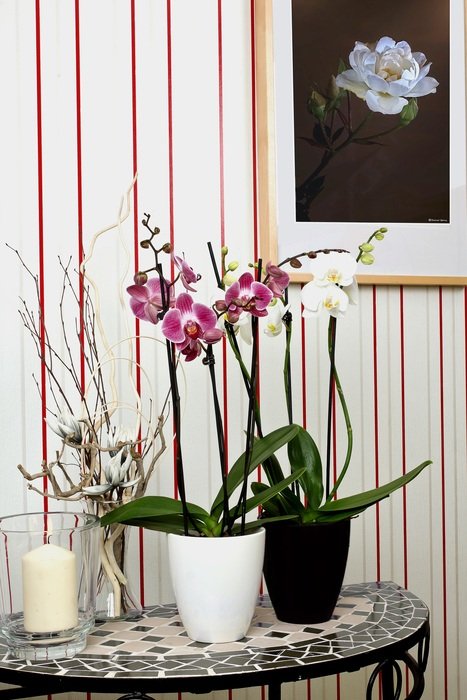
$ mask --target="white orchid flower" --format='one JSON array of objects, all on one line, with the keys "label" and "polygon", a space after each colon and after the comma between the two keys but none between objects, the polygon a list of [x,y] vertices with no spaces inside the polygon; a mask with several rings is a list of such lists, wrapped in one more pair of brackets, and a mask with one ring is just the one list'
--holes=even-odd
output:
[{"label": "white orchid flower", "polygon": [[347,90],[364,100],[371,111],[386,114],[399,114],[408,103],[409,98],[417,98],[435,92],[439,81],[427,75],[431,66],[422,52],[412,52],[410,45],[404,41],[396,42],[390,36],[379,39],[374,48],[357,41],[353,50],[349,56],[350,69],[342,72],[336,79],[337,86]]},{"label": "white orchid flower", "polygon": [[81,428],[78,422],[70,412],[70,411],[64,408],[58,413],[56,417],[52,415],[46,421],[50,429],[63,439],[70,439],[77,443],[82,442],[82,437]]},{"label": "white orchid flower", "polygon": [[313,281],[304,286],[301,293],[301,298],[304,309],[302,315],[305,319],[318,315],[321,311],[325,310],[332,316],[336,317],[344,315],[347,309],[349,302],[349,296],[342,288],[336,285],[321,286]]},{"label": "white orchid flower", "polygon": [[238,332],[242,340],[249,345],[253,344],[252,343],[252,331],[251,318],[249,314],[242,314],[238,320],[234,325],[235,330]]},{"label": "white orchid flower", "polygon": [[283,328],[283,317],[289,309],[291,305],[284,305],[281,299],[275,297],[268,307],[268,316],[261,320],[265,324],[264,333],[270,337],[274,337],[280,334]]},{"label": "white orchid flower", "polygon": [[[274,298],[267,308],[268,315],[260,318],[260,326],[267,337],[274,337],[278,335],[282,332],[283,324],[283,317],[290,307],[290,305],[285,306],[280,298]],[[235,331],[246,344],[251,345],[252,339],[251,318],[244,313],[234,325]]]},{"label": "white orchid flower", "polygon": [[356,279],[354,279],[351,285],[345,287],[344,290],[348,297],[350,304],[354,305],[358,305],[359,288]]},{"label": "white orchid flower", "polygon": [[346,287],[353,284],[357,266],[357,261],[349,252],[338,252],[332,251],[328,253],[320,253],[314,258],[310,260],[309,268],[313,276],[313,280],[317,286],[325,286],[333,284],[342,287]]}]

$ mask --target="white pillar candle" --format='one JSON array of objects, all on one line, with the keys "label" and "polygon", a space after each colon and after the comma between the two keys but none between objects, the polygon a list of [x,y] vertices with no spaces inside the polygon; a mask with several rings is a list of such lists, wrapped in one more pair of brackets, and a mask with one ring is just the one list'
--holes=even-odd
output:
[{"label": "white pillar candle", "polygon": [[68,629],[76,626],[78,622],[78,606],[77,589],[76,556],[73,552],[52,544],[45,544],[25,554],[22,558],[24,627],[27,632],[38,633],[54,632]]}]

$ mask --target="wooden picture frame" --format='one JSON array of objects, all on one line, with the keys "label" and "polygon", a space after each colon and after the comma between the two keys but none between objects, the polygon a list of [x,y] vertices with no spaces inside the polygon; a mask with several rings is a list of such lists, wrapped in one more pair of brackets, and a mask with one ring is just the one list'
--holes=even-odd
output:
[{"label": "wooden picture frame", "polygon": [[[387,226],[388,233],[376,251],[376,265],[359,269],[358,281],[365,284],[412,285],[442,285],[467,286],[467,240],[465,90],[465,0],[451,0],[451,35],[457,33],[452,45],[450,64],[450,84],[457,87],[452,89],[450,125],[451,135],[450,223],[444,225],[404,224],[397,223],[359,224],[351,223],[318,225],[325,230],[307,247],[346,247],[338,231],[344,227],[352,239],[352,250],[358,250],[358,244],[363,242],[376,227]],[[275,23],[275,0],[255,0],[255,29],[258,161],[258,202],[260,249],[262,259],[278,261],[284,258],[291,239],[309,224],[288,220],[285,227],[279,217],[284,196],[283,185],[277,176],[282,167],[279,144],[283,127],[278,118],[276,100],[279,92],[283,103],[283,95],[278,86],[278,73],[283,80],[284,69],[276,64],[284,58],[284,50],[278,51],[278,32],[282,33],[282,46],[291,44],[291,26],[286,22]],[[305,266],[302,271],[291,273],[292,281],[305,282],[311,278]],[[289,14],[292,0],[278,0],[281,13],[285,7]],[[302,252],[303,248],[299,242],[291,254]],[[290,58],[286,79],[292,81]],[[293,118],[286,123],[293,137]]]}]

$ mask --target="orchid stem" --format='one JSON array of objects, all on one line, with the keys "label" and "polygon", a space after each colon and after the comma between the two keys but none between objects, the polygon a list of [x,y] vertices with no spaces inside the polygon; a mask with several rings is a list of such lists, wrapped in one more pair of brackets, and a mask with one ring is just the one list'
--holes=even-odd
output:
[{"label": "orchid stem", "polygon": [[214,254],[211,242],[208,242],[207,244],[210,256],[211,261],[216,279],[217,283],[217,285],[220,289],[224,289],[225,286],[222,281]]},{"label": "orchid stem", "polygon": [[226,471],[227,467],[225,455],[224,428],[218,395],[215,371],[215,360],[213,352],[212,345],[207,345],[206,356],[204,361],[209,367],[215,414],[216,426],[221,472],[221,477],[223,497],[223,509],[221,533],[224,533],[225,526],[228,525],[228,534],[231,534],[231,528],[228,522],[229,504],[226,479]]},{"label": "orchid stem", "polygon": [[[166,350],[170,381],[170,385],[173,407],[173,420],[176,439],[175,443],[176,455],[175,453],[176,467],[177,486],[182,506],[184,529],[184,534],[188,536],[188,525],[189,521],[194,525],[195,529],[200,531],[190,514],[187,506],[184,475],[184,470],[181,443],[181,429],[180,398],[178,386],[176,363],[174,357],[174,347],[170,341],[166,339]],[[158,260],[157,252],[155,252],[156,262],[156,269],[160,282],[161,297],[163,313],[167,311],[169,307],[169,301],[167,297],[167,288],[163,273],[162,266]]]},{"label": "orchid stem", "polygon": [[[337,322],[335,318],[331,316],[329,325],[328,342],[330,361],[330,379],[329,392],[328,415],[328,437],[327,450],[326,473],[326,502],[330,501],[335,495],[346,473],[350,463],[353,445],[353,432],[349,414],[342,387],[337,371],[335,363],[336,329]],[[330,488],[330,457],[331,429],[332,409],[334,394],[334,387],[338,394],[345,421],[347,433],[347,449],[344,464],[338,476],[331,491]]]},{"label": "orchid stem", "polygon": [[252,325],[253,343],[251,362],[251,383],[249,399],[247,425],[247,429],[244,470],[243,481],[241,493],[241,534],[243,535],[245,531],[246,511],[246,498],[249,469],[253,444],[255,421],[256,389],[257,367],[258,323],[258,317],[252,316],[251,321]]},{"label": "orchid stem", "polygon": [[[284,367],[283,371],[284,375],[284,383],[288,418],[289,424],[293,423],[292,391],[291,380],[291,368],[290,355],[292,332],[292,315],[288,310],[284,316],[286,339],[285,348]],[[287,306],[288,300],[287,288],[285,291],[285,303]]]},{"label": "orchid stem", "polygon": [[[250,374],[244,363],[239,346],[238,345],[233,326],[226,324],[226,326],[229,342],[235,357],[241,370],[242,376],[248,396],[250,396],[251,388],[251,379]],[[258,403],[255,396],[255,421],[259,437],[263,436],[261,421],[261,416]]]},{"label": "orchid stem", "polygon": [[[285,346],[284,365],[283,370],[286,404],[289,424],[293,424],[293,408],[292,395],[291,372],[291,365],[290,356],[292,332],[292,315],[290,311],[287,311],[283,318],[285,327],[286,339]],[[291,485],[292,490],[298,498],[300,497],[298,480]],[[286,307],[288,303],[288,291],[286,288],[284,298]]]},{"label": "orchid stem", "polygon": [[335,495],[346,473],[350,463],[353,446],[353,433],[349,413],[340,381],[335,365],[334,366],[334,379],[335,385],[339,398],[345,421],[347,434],[347,449],[344,464],[340,472],[339,476],[335,482],[333,487],[326,500],[331,500]]},{"label": "orchid stem", "polygon": [[326,460],[325,481],[325,488],[326,500],[328,500],[330,492],[331,453],[332,429],[332,414],[333,410],[335,365],[335,350],[336,328],[336,319],[331,316],[329,321],[328,332],[328,349],[330,361],[329,386],[328,391],[328,403],[327,426]]}]

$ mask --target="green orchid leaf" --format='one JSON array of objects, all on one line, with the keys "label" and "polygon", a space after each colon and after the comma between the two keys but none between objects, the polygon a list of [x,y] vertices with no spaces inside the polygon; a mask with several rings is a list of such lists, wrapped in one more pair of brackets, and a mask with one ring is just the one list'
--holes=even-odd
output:
[{"label": "green orchid leaf", "polygon": [[[249,521],[245,523],[245,532],[250,531],[269,523],[282,521],[286,521],[290,522],[295,520],[295,518],[287,515],[288,516],[268,517],[262,517],[256,520]],[[241,534],[241,525],[237,523],[232,529],[232,534]]]},{"label": "green orchid leaf", "polygon": [[271,455],[268,459],[264,460],[262,466],[270,485],[277,483],[285,478],[285,474],[283,472],[280,464],[278,459],[276,455]]},{"label": "green orchid leaf", "polygon": [[347,510],[341,510],[334,512],[324,512],[320,509],[319,511],[307,511],[301,521],[305,525],[315,523],[332,522],[336,522],[356,517],[361,513],[366,510],[367,506],[364,506],[356,508],[351,508]]},{"label": "green orchid leaf", "polygon": [[368,507],[389,496],[393,492],[409,483],[412,480],[425,468],[433,462],[425,461],[404,475],[382,486],[362,493],[351,496],[329,501],[319,508],[319,512],[324,513],[331,513],[341,511],[351,511],[360,510],[360,512]]},{"label": "green orchid leaf", "polygon": [[279,495],[279,497],[284,506],[285,512],[289,513],[293,513],[300,514],[304,512],[305,508],[299,497],[295,495],[290,488],[285,488]]},{"label": "green orchid leaf", "polygon": [[[129,526],[140,527],[145,529],[168,533],[184,535],[185,531],[182,517],[178,522],[172,523],[155,519],[136,519],[127,521],[125,524]],[[189,528],[188,533],[190,535],[197,535],[196,531],[192,528]]]},{"label": "green orchid leaf", "polygon": [[[267,512],[271,511],[271,505],[273,503],[272,510],[278,510],[283,514],[288,514],[299,517],[305,512],[305,508],[300,499],[293,492],[290,488],[286,487],[272,499],[268,500],[267,505],[263,506]],[[264,485],[266,489],[268,487]]]},{"label": "green orchid leaf", "polygon": [[[101,519],[101,525],[104,526],[114,523],[128,523],[128,521],[138,519],[160,520],[173,515],[183,514],[182,502],[170,497],[158,496],[147,496],[131,501],[115,509],[104,515]],[[187,503],[187,508],[194,518],[207,522],[211,521],[211,516],[202,508],[194,504]]]},{"label": "green orchid leaf", "polygon": [[[248,469],[249,474],[272,455],[279,449],[290,441],[297,433],[299,429],[298,425],[293,424],[282,427],[255,441],[252,448],[250,462]],[[227,475],[226,482],[227,495],[230,497],[237,487],[243,482],[245,466],[245,453],[243,453],[234,464]],[[213,503],[211,510],[211,516],[219,521],[223,506],[223,491],[221,487]]]},{"label": "green orchid leaf", "polygon": [[[275,516],[284,516],[287,512],[282,505],[280,499],[278,495],[268,500],[267,507],[267,512]],[[263,493],[268,488],[267,484],[260,482],[255,482],[250,485],[252,490],[255,495]]]},{"label": "green orchid leaf", "polygon": [[301,427],[296,436],[287,445],[289,461],[293,472],[304,467],[305,471],[299,480],[311,509],[318,508],[322,500],[324,490],[322,479],[322,467],[320,454],[315,442],[309,433]]},{"label": "green orchid leaf", "polygon": [[[270,486],[251,497],[246,500],[245,506],[246,512],[249,512],[256,507],[268,502],[272,498],[278,494],[291,483],[300,477],[305,470],[304,468],[288,476],[281,482],[272,486]],[[229,512],[229,516],[234,516],[237,509],[234,507]]]}]

